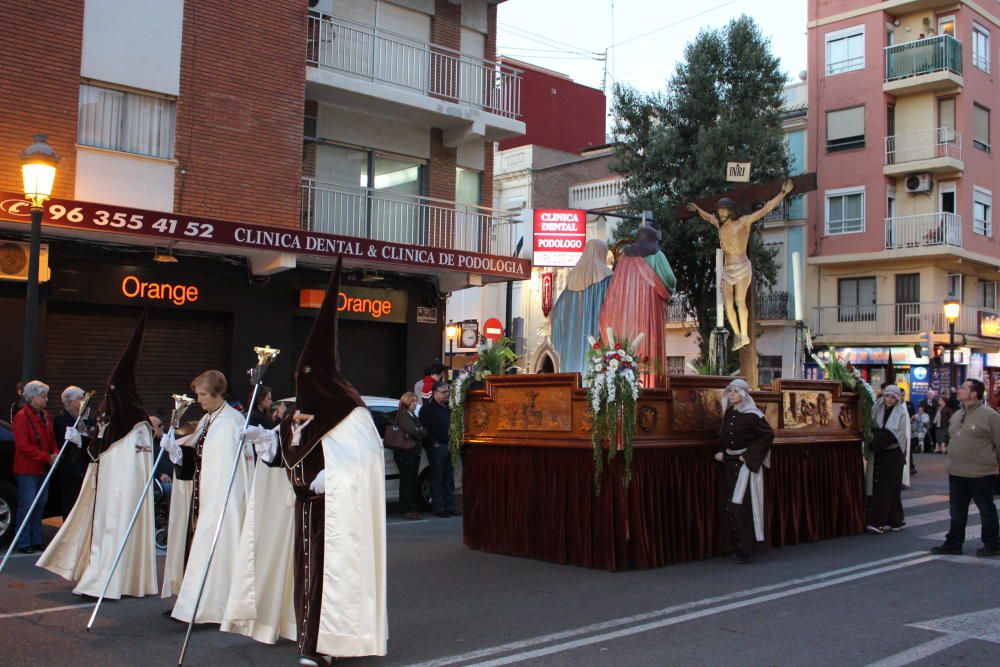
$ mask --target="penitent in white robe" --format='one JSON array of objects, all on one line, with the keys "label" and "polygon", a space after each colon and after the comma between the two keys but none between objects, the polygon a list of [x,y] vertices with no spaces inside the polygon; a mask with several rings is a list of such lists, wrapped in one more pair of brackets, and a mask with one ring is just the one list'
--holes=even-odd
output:
[{"label": "penitent in white robe", "polygon": [[[208,575],[195,623],[221,623],[229,594],[232,570],[238,551],[250,478],[252,447],[241,442],[239,435],[245,420],[238,411],[227,405],[211,425],[204,444],[199,483],[200,491],[198,520],[172,614],[173,618],[186,622],[191,620],[201,583],[207,568]],[[170,522],[168,526],[168,546],[166,576],[170,591],[174,589],[178,562],[183,566],[189,511],[179,511],[174,515],[172,499]],[[242,444],[240,458],[216,549],[209,568],[208,560],[218,521],[221,515],[236,454]],[[205,415],[190,442],[195,444],[208,419]],[[182,489],[176,496],[186,495],[190,501],[190,482],[186,492]],[[179,490],[175,486],[171,494]]]},{"label": "penitent in white robe", "polygon": [[297,633],[293,595],[294,495],[286,470],[280,467],[270,467],[259,459],[254,470],[254,479],[247,507],[227,605],[221,630],[245,635],[263,643],[275,644],[279,636],[295,641]]},{"label": "penitent in white robe", "polygon": [[[73,593],[96,597],[100,595],[137,503],[152,472],[152,431],[148,422],[140,422],[126,436],[114,443],[89,465],[77,501],[66,520],[38,562],[38,566],[77,583]],[[157,583],[154,514],[152,493],[147,493],[134,527],[109,585],[106,598],[117,599],[124,595],[140,597],[157,593]]]},{"label": "penitent in white robe", "polygon": [[340,657],[386,654],[388,633],[386,596],[385,479],[382,443],[368,410],[358,406],[321,440],[325,462],[324,544],[323,585],[317,646],[318,653]]}]

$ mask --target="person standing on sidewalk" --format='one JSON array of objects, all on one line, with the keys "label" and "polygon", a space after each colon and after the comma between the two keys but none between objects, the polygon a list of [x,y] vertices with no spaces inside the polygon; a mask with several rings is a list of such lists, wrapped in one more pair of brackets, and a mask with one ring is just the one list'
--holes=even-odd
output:
[{"label": "person standing on sidewalk", "polygon": [[41,490],[41,496],[30,517],[27,512],[40,490],[41,484],[48,469],[55,461],[59,448],[55,440],[53,422],[45,408],[48,400],[49,386],[34,379],[23,387],[24,404],[14,416],[12,426],[15,447],[13,469],[18,489],[17,528],[27,520],[28,526],[22,533],[16,546],[19,553],[26,554],[43,551],[42,528],[48,489]]},{"label": "person standing on sidewalk", "polygon": [[433,386],[431,398],[422,408],[419,415],[420,420],[428,432],[428,439],[425,444],[431,470],[431,486],[432,502],[435,515],[439,517],[460,516],[462,511],[457,510],[453,494],[454,488],[454,475],[449,444],[450,414],[449,401],[450,388],[447,382],[439,381]]},{"label": "person standing on sidewalk", "polygon": [[951,524],[944,543],[931,549],[931,553],[957,555],[962,553],[970,501],[974,501],[980,512],[983,547],[976,551],[977,557],[1000,556],[1000,525],[994,501],[994,493],[1000,468],[1000,414],[983,403],[985,388],[981,380],[969,379],[957,391],[957,397],[963,407],[951,417],[949,433],[948,462],[950,510]]}]

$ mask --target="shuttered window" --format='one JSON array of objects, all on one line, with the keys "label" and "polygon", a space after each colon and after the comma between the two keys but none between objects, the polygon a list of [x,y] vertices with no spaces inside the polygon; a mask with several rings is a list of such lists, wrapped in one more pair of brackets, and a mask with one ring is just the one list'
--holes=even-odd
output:
[{"label": "shuttered window", "polygon": [[865,129],[864,106],[850,108],[827,112],[827,152],[865,147]]},{"label": "shuttered window", "polygon": [[986,108],[974,103],[974,139],[973,143],[974,147],[987,152],[990,152],[990,111]]}]

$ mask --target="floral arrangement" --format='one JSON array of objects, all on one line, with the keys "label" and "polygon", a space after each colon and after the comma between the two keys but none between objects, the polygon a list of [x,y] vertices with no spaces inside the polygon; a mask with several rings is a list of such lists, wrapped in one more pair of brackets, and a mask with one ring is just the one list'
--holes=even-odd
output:
[{"label": "floral arrangement", "polygon": [[477,346],[477,356],[474,361],[466,366],[452,384],[449,401],[451,410],[451,419],[449,433],[449,443],[453,464],[458,464],[464,439],[464,408],[465,400],[471,384],[482,381],[489,376],[505,374],[518,358],[513,349],[513,341],[503,336],[495,343],[485,340]]},{"label": "floral arrangement", "polygon": [[874,390],[868,382],[864,380],[857,368],[850,364],[846,364],[835,355],[831,353],[829,362],[825,362],[816,354],[812,354],[812,357],[823,371],[827,379],[841,382],[843,386],[859,396],[860,421],[863,439],[863,452],[867,453],[872,434],[873,415],[876,398]]},{"label": "floral arrangement", "polygon": [[623,450],[625,469],[625,486],[630,482],[633,451],[632,443],[636,421],[636,408],[640,387],[637,348],[645,334],[640,334],[634,339],[616,338],[612,329],[607,328],[605,343],[589,337],[591,348],[589,352],[583,378],[588,390],[588,397],[593,415],[592,422],[593,455],[595,467],[595,491],[600,494],[604,461],[602,442],[606,438],[609,443],[607,458],[613,460],[619,447]]}]

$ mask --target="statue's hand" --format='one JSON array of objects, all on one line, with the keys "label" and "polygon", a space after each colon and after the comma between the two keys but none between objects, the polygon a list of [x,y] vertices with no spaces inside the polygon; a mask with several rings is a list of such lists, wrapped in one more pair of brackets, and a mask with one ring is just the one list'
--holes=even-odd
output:
[{"label": "statue's hand", "polygon": [[690,202],[686,204],[686,208],[687,210],[692,212],[696,212],[698,209],[697,205],[693,202]]},{"label": "statue's hand", "polygon": [[787,195],[794,189],[794,184],[792,178],[787,178],[782,187],[782,192]]}]

